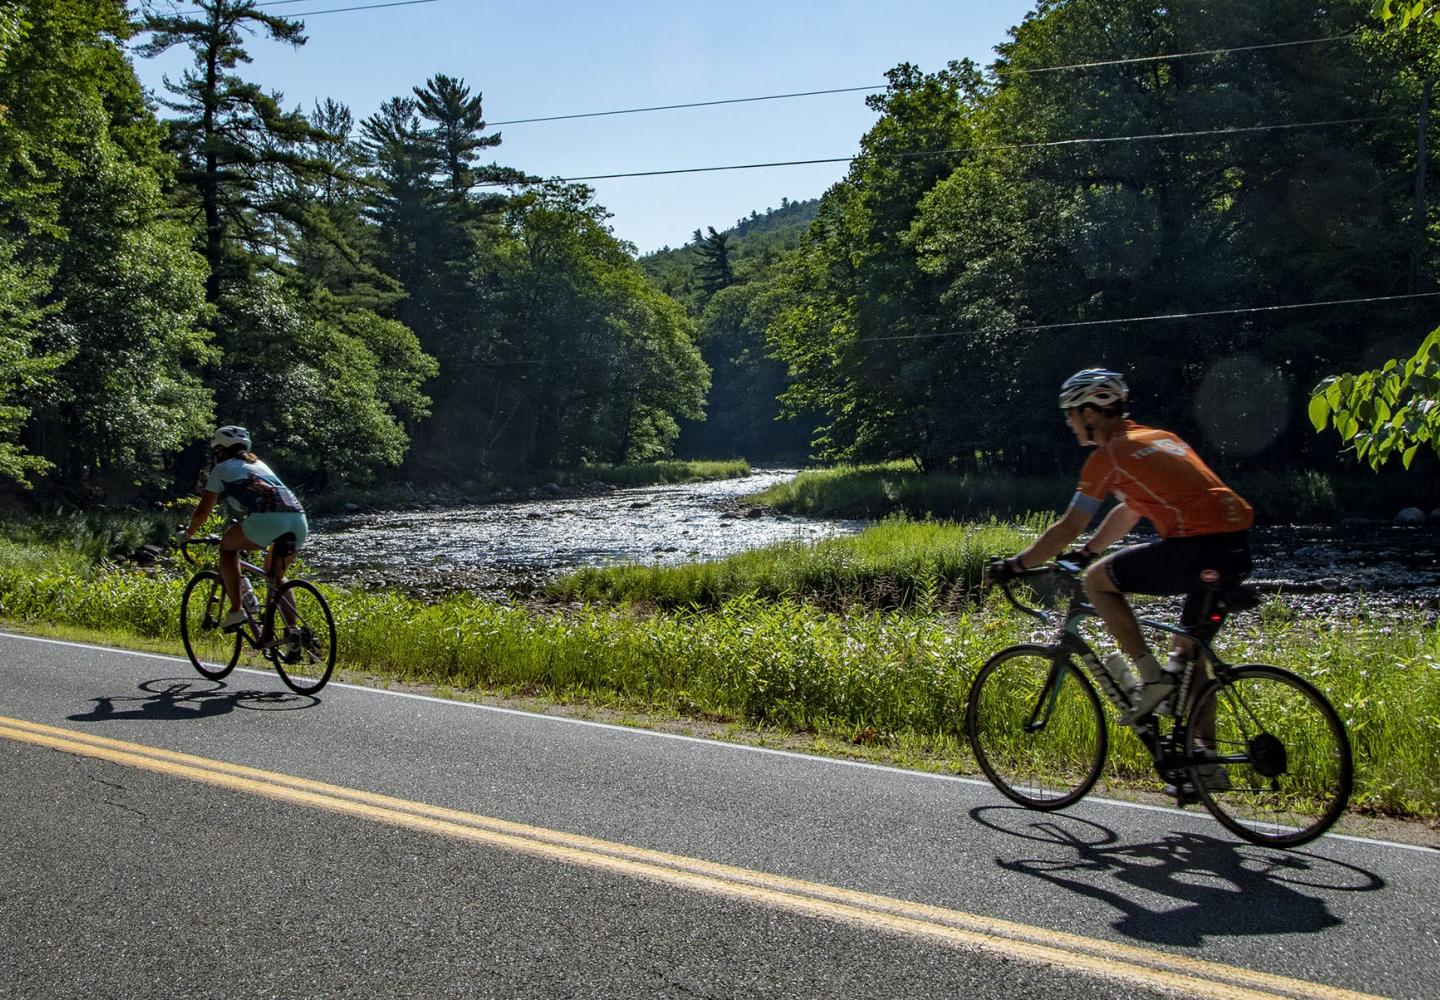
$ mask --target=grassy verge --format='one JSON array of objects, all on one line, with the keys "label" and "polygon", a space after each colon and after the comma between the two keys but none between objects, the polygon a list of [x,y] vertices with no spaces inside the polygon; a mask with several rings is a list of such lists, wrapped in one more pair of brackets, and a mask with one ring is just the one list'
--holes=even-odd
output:
[{"label": "grassy verge", "polygon": [[994,522],[963,525],[890,519],[868,528],[859,535],[827,539],[816,543],[787,543],[744,552],[722,560],[671,566],[632,565],[581,569],[547,586],[546,595],[563,600],[652,605],[665,608],[717,607],[732,599],[751,594],[767,600],[795,598],[838,609],[858,604],[874,607],[934,609],[953,606],[956,599],[978,583],[986,559],[1022,548],[1038,525],[1013,526]]},{"label": "grassy verge", "polygon": [[959,520],[1058,510],[1073,492],[1074,484],[1054,478],[1022,478],[935,473],[925,474],[909,461],[874,465],[843,465],[803,472],[793,480],[758,494],[754,501],[787,513],[813,517],[876,518],[898,513],[919,517],[929,516]]},{"label": "grassy verge", "polygon": [[[1031,626],[995,602],[950,613],[829,611],[800,601],[734,597],[711,611],[682,610],[643,614],[593,605],[554,615],[458,597],[431,604],[391,593],[333,592],[344,668],[392,682],[434,685],[443,691],[513,693],[812,736],[817,743],[880,749],[898,762],[968,771],[974,769],[956,736],[965,695],[977,667],[997,649],[1031,635]],[[1349,726],[1358,762],[1356,809],[1432,821],[1440,814],[1440,630],[1296,619],[1277,603],[1269,605],[1257,626],[1234,628],[1221,645],[1234,660],[1278,662],[1314,680],[1334,702]],[[161,648],[175,649],[181,578],[122,569],[79,567],[74,558],[32,542],[0,544],[0,619],[18,625],[96,631]],[[1118,782],[1153,788],[1154,779],[1143,751],[1129,734],[1115,733],[1108,769]]]},{"label": "grassy verge", "polygon": [[[1034,511],[1060,511],[1074,491],[1074,478],[1026,478],[920,472],[911,462],[895,462],[880,465],[840,466],[803,472],[795,479],[757,495],[754,500],[784,512],[808,516],[875,518],[898,512],[915,517],[933,516],[959,520],[986,517],[1015,517]],[[1229,477],[1233,486],[1253,504],[1262,523],[1337,521],[1353,514],[1388,519],[1404,507],[1415,506],[1429,512],[1440,484],[1431,477],[1372,473],[1365,469],[1344,474],[1298,469],[1284,471],[1246,470]]]},{"label": "grassy verge", "polygon": [[595,464],[559,471],[553,479],[562,485],[598,482],[617,486],[630,487],[739,478],[752,472],[748,462],[738,459],[725,461],[667,461],[628,465]]}]

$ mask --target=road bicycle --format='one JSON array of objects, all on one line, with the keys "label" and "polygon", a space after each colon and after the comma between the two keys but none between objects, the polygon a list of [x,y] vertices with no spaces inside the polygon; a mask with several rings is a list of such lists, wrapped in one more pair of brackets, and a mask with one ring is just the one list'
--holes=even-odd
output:
[{"label": "road bicycle", "polygon": [[[1176,717],[1145,715],[1131,726],[1181,805],[1200,801],[1229,831],[1256,844],[1295,847],[1322,835],[1345,810],[1353,785],[1352,752],[1344,725],[1326,697],[1309,682],[1282,668],[1259,664],[1233,665],[1221,659],[1210,644],[1228,614],[1259,604],[1253,589],[1216,581],[1209,582],[1199,625],[1188,629],[1141,617],[1142,627],[1193,641],[1196,654],[1181,674],[1174,698]],[[1080,595],[1077,565],[1061,561],[1024,572],[1017,579],[1035,583],[1044,577],[1070,596],[1053,641],[1016,644],[994,655],[982,666],[968,694],[965,721],[966,736],[985,775],[1009,799],[1034,810],[1058,810],[1072,805],[1088,793],[1101,775],[1109,734],[1097,687],[1122,714],[1130,709],[1132,693],[1117,684],[1080,632],[1081,622],[1099,615]],[[1009,580],[1001,588],[1012,606],[1050,627],[1055,613],[1019,601]]]},{"label": "road bicycle", "polygon": [[[181,602],[181,637],[189,659],[200,675],[215,681],[227,676],[239,661],[243,643],[251,646],[274,666],[283,682],[297,694],[314,694],[324,687],[333,671],[336,655],[336,628],[328,603],[313,583],[297,578],[280,581],[267,576],[263,568],[242,559],[239,564],[242,576],[242,591],[248,586],[253,594],[252,576],[265,587],[266,600],[246,609],[246,622],[231,632],[220,631],[229,604],[219,572],[202,568],[186,583]],[[190,545],[219,545],[219,536],[191,538],[180,547],[187,562],[199,566],[189,549]]]}]

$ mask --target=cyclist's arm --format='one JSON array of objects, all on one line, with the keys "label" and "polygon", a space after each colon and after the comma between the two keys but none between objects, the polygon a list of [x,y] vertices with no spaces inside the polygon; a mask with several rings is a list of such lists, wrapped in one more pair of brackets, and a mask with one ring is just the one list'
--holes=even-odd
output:
[{"label": "cyclist's arm", "polygon": [[193,537],[209,517],[215,506],[218,499],[218,494],[208,490],[203,492],[195,512],[192,516],[190,524],[187,530],[187,537]]},{"label": "cyclist's arm", "polygon": [[1142,517],[1122,502],[1111,510],[1081,550],[1098,556],[1131,531]]},{"label": "cyclist's arm", "polygon": [[1092,513],[1073,503],[1063,517],[1048,529],[1030,546],[1014,557],[1022,569],[1036,567],[1062,552],[1072,541],[1082,533],[1091,520]]}]

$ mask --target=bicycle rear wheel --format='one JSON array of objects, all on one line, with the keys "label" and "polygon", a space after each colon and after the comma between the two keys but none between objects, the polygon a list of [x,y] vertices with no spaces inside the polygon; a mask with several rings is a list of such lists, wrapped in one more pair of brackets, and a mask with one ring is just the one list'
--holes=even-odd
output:
[{"label": "bicycle rear wheel", "polygon": [[298,694],[315,694],[326,684],[333,670],[336,656],[336,628],[327,601],[313,585],[303,580],[292,580],[283,584],[275,600],[271,601],[267,615],[266,633],[276,638],[276,643],[267,653],[284,683]]},{"label": "bicycle rear wheel", "polygon": [[201,675],[212,680],[222,679],[233,670],[240,656],[242,639],[239,633],[222,633],[218,627],[225,615],[226,599],[220,576],[216,571],[203,570],[196,573],[187,584],[182,596],[180,619],[182,643],[192,664]]},{"label": "bicycle rear wheel", "polygon": [[[1196,701],[1186,742],[1191,757],[1206,756],[1207,763],[1190,768],[1190,778],[1207,809],[1229,830],[1253,843],[1287,847],[1299,846],[1323,834],[1345,810],[1352,788],[1354,763],[1344,725],[1324,695],[1310,683],[1284,669],[1262,665],[1246,665],[1207,686]],[[1200,721],[1212,712],[1214,717],[1213,738]]]},{"label": "bicycle rear wheel", "polygon": [[1082,798],[1100,777],[1107,748],[1107,732],[1102,708],[1095,690],[1065,655],[1045,646],[1021,644],[999,652],[982,667],[969,692],[965,726],[970,745],[984,773],[1006,797],[1029,808],[1048,811],[1067,807]]}]

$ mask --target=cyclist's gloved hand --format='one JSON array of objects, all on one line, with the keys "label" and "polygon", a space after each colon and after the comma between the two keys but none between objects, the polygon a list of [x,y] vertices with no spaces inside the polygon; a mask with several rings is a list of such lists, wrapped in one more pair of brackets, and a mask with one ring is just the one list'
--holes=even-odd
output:
[{"label": "cyclist's gloved hand", "polygon": [[987,583],[994,584],[1001,584],[1013,579],[1022,572],[1017,561],[1012,558],[994,559],[987,564],[984,573],[984,578]]},{"label": "cyclist's gloved hand", "polygon": [[190,536],[188,528],[184,526],[179,526],[175,531],[173,535],[173,541],[176,548],[183,546],[189,540]]},{"label": "cyclist's gloved hand", "polygon": [[1098,558],[1097,554],[1084,551],[1083,549],[1076,549],[1064,553],[1057,557],[1057,561],[1076,565],[1083,570]]}]

